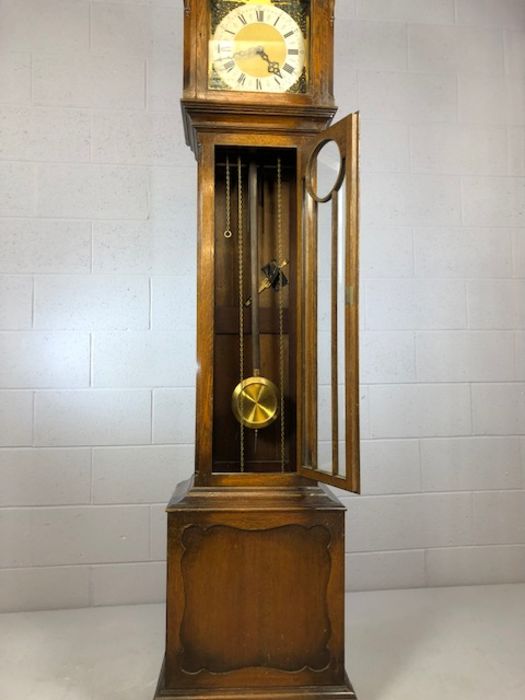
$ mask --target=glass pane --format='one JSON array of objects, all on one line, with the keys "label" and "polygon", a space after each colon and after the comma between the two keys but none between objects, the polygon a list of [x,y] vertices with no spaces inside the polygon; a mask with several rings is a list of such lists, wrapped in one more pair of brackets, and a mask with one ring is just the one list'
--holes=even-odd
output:
[{"label": "glass pane", "polygon": [[329,140],[322,145],[317,155],[317,177],[314,189],[315,193],[319,199],[329,199],[334,191],[338,189],[342,175],[341,170],[343,163],[339,147],[335,141]]},{"label": "glass pane", "polygon": [[345,475],[345,446],[344,359],[345,265],[344,188],[341,181],[341,158],[339,148],[335,142],[329,142],[320,150],[317,160],[317,174],[316,193],[319,198],[329,200],[318,204],[317,259],[318,283],[317,306],[317,338],[318,344],[317,383],[318,405],[317,423],[318,435],[318,455],[317,468],[327,474]]},{"label": "glass pane", "polygon": [[346,211],[346,189],[344,181],[338,193],[338,229],[337,233],[338,251],[337,280],[337,310],[338,314],[337,335],[338,396],[338,409],[339,427],[338,432],[339,476],[346,477],[346,427],[347,423],[345,390],[346,382],[346,368],[345,364],[346,350],[346,345],[345,341],[346,331],[345,315],[346,309],[346,225],[345,215]]},{"label": "glass pane", "polygon": [[305,332],[304,378],[305,418],[304,424],[305,456],[301,472],[304,476],[352,491],[359,491],[359,399],[358,370],[358,161],[358,114],[354,114],[333,125],[313,142],[305,164],[306,199],[305,204],[304,292],[305,310],[304,326]]}]

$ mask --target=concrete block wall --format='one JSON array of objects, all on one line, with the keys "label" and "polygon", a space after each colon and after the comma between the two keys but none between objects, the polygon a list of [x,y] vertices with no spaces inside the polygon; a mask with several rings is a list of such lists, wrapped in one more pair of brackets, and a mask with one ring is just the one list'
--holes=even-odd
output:
[{"label": "concrete block wall", "polygon": [[179,0],[140,2],[103,2],[84,0],[8,0],[0,4],[0,610],[82,606],[160,600],[164,597],[165,505],[176,483],[190,474],[193,466],[195,345],[195,246],[196,172],[193,156],[185,145],[180,114],[183,7]]},{"label": "concrete block wall", "polygon": [[362,154],[362,409],[363,497],[344,499],[349,509],[347,541],[348,585],[353,589],[478,584],[525,581],[525,266],[525,4],[519,0],[360,0],[338,4],[337,93],[342,111],[359,107],[363,121]]},{"label": "concrete block wall", "polygon": [[[195,345],[195,163],[184,141],[180,116],[182,0],[2,0],[0,12],[0,610],[12,610],[158,601],[164,597],[165,505],[176,482],[190,474],[193,462]],[[525,581],[525,6],[521,0],[339,0],[337,4],[336,93],[341,113],[362,110],[362,407],[363,497],[348,499],[348,585],[355,589]]]}]

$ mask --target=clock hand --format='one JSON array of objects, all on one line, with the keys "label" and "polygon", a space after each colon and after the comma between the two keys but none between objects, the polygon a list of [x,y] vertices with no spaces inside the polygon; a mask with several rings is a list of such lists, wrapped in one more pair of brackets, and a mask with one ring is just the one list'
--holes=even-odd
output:
[{"label": "clock hand", "polygon": [[281,74],[279,63],[276,61],[271,61],[268,55],[262,47],[258,47],[257,53],[264,61],[268,63],[268,72],[272,74],[276,75],[282,78],[282,72]]},{"label": "clock hand", "polygon": [[260,55],[260,53],[264,49],[261,47],[250,47],[250,48],[238,51],[230,55],[219,58],[216,60],[225,61],[237,58],[243,58],[255,55]]},{"label": "clock hand", "polygon": [[253,47],[243,50],[238,51],[232,55],[234,56],[232,57],[245,57],[259,54],[263,49],[263,48],[259,46],[257,47]]},{"label": "clock hand", "polygon": [[276,75],[282,78],[283,77],[281,72],[280,69],[279,63],[275,61],[270,61],[268,65],[268,72],[274,75]]}]

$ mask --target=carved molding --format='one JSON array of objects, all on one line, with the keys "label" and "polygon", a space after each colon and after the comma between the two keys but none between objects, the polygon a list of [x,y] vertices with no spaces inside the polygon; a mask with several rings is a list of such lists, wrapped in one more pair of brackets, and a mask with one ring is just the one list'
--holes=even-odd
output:
[{"label": "carved molding", "polygon": [[[184,603],[180,632],[181,651],[180,666],[184,674],[195,675],[202,673],[225,674],[249,668],[265,668],[285,673],[324,672],[330,664],[329,641],[332,633],[327,601],[327,592],[332,566],[330,530],[323,525],[303,526],[294,524],[265,529],[244,529],[223,525],[204,526],[194,525],[186,527],[181,535],[183,554],[181,563]],[[256,637],[249,636],[247,620],[259,615]],[[210,572],[204,582],[202,576],[204,567]],[[308,562],[315,562],[315,566],[308,567]]]}]

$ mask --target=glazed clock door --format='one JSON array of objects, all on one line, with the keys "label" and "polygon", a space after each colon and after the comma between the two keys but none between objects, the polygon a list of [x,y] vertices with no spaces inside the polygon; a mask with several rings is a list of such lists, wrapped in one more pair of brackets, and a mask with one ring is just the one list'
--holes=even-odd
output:
[{"label": "glazed clock door", "polygon": [[302,455],[299,471],[302,476],[350,491],[358,492],[360,484],[359,463],[359,377],[358,344],[359,317],[358,260],[359,117],[357,113],[348,116],[314,138],[302,154],[303,196],[303,271],[302,328],[303,348],[301,384],[303,388]]}]

